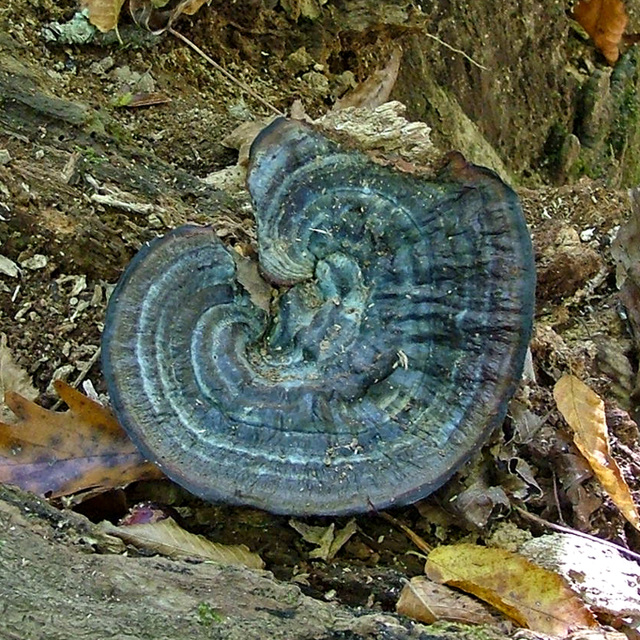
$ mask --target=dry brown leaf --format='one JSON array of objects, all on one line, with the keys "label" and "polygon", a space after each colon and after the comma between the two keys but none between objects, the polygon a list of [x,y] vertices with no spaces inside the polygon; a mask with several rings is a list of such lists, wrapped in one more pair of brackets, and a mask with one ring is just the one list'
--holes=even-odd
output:
[{"label": "dry brown leaf", "polygon": [[257,261],[252,259],[243,257],[234,251],[232,254],[236,267],[236,276],[238,281],[241,285],[248,293],[253,304],[268,313],[270,309],[273,290],[267,281],[260,274]]},{"label": "dry brown leaf", "polygon": [[590,465],[601,484],[623,515],[636,529],[640,530],[640,517],[628,486],[616,462],[610,453],[604,403],[598,395],[576,377],[571,375],[565,375],[554,386],[554,397],[559,410],[573,431],[575,444]]},{"label": "dry brown leaf", "polygon": [[299,533],[305,541],[318,547],[309,553],[309,558],[321,559],[326,562],[330,562],[349,539],[356,533],[357,529],[355,519],[350,519],[343,528],[336,531],[335,527],[335,523],[331,523],[327,526],[313,526],[292,518],[288,524]]},{"label": "dry brown leaf", "polygon": [[167,1],[161,5],[155,0],[129,0],[129,10],[135,22],[155,34],[162,33],[171,27],[181,14],[193,15],[206,3],[211,0],[181,0],[172,7],[165,7],[170,3]]},{"label": "dry brown leaf", "polygon": [[6,393],[5,402],[20,420],[14,424],[0,423],[0,482],[17,485],[26,490],[42,495],[57,497],[96,487],[105,489],[124,486],[136,480],[164,477],[156,466],[146,462],[108,409],[91,400],[59,379],[54,384],[56,390],[70,411],[58,412],[45,409],[14,392]]},{"label": "dry brown leaf", "polygon": [[498,609],[521,625],[539,633],[562,636],[577,628],[584,627],[596,627],[597,623],[589,610],[569,587],[561,576],[541,568],[520,556],[502,549],[490,548],[469,544],[454,545],[438,547],[429,554],[425,570],[428,577],[435,581],[459,588],[480,598]]},{"label": "dry brown leaf", "polygon": [[125,526],[116,526],[108,522],[104,522],[100,525],[106,533],[119,537],[126,542],[135,546],[144,548],[171,558],[182,557],[197,557],[227,565],[240,565],[255,569],[264,569],[264,563],[258,554],[251,552],[246,545],[226,545],[213,542],[201,536],[186,531],[175,522],[172,517],[163,520],[149,524],[140,524]]},{"label": "dry brown leaf", "polygon": [[573,7],[573,15],[575,19],[585,30],[606,59],[609,64],[613,65],[619,57],[619,45],[622,39],[628,20],[628,17],[622,0],[581,0]]},{"label": "dry brown leaf", "polygon": [[162,92],[141,92],[134,94],[127,94],[120,99],[115,106],[129,108],[137,108],[165,104],[171,102],[171,98]]},{"label": "dry brown leaf", "polygon": [[382,69],[375,72],[351,92],[342,98],[336,101],[334,109],[344,109],[348,107],[357,107],[374,109],[387,102],[395,85],[398,75],[402,58],[402,50],[397,47],[392,53],[387,65]]},{"label": "dry brown leaf", "polygon": [[443,620],[467,624],[495,624],[495,619],[484,604],[475,599],[440,584],[434,582],[423,576],[413,577],[403,588],[396,606],[397,613],[407,616],[424,623],[431,624],[439,620]]},{"label": "dry brown leaf", "polygon": [[125,0],[81,0],[81,6],[88,9],[89,13],[89,21],[101,31],[106,32],[116,28],[121,10]]},{"label": "dry brown leaf", "polygon": [[211,0],[188,0],[182,4],[181,12],[187,15],[194,15],[205,3],[209,3]]}]

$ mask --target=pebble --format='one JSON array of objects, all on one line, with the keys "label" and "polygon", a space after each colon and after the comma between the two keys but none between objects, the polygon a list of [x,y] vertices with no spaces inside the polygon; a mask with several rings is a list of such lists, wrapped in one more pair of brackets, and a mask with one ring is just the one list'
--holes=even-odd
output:
[{"label": "pebble", "polygon": [[12,158],[10,153],[8,150],[4,149],[0,149],[0,165],[6,165],[10,162]]},{"label": "pebble", "polygon": [[48,263],[47,257],[41,254],[35,254],[30,257],[20,261],[20,265],[26,269],[35,270],[43,269]]},{"label": "pebble", "polygon": [[10,277],[17,277],[19,274],[19,268],[17,264],[8,258],[0,254],[0,273]]},{"label": "pebble", "polygon": [[591,228],[584,229],[584,230],[580,232],[580,238],[582,242],[588,242],[593,238],[595,231],[595,227],[591,227]]},{"label": "pebble", "polygon": [[99,61],[92,63],[90,67],[90,72],[99,75],[103,74],[110,70],[115,64],[114,60],[111,56],[107,56]]}]

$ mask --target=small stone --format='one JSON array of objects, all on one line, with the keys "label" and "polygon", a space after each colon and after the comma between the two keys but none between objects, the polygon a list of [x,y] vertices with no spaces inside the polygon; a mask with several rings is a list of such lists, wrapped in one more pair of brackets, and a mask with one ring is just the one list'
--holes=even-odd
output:
[{"label": "small stone", "polygon": [[304,46],[298,49],[288,56],[285,65],[288,71],[294,75],[306,70],[313,65],[315,61],[311,55],[307,52]]},{"label": "small stone", "polygon": [[302,75],[302,78],[313,92],[323,98],[329,94],[329,82],[326,76],[321,73],[315,71],[311,71]]},{"label": "small stone", "polygon": [[29,258],[20,261],[20,265],[26,269],[35,270],[43,269],[48,263],[48,258],[41,254],[35,254]]},{"label": "small stone", "polygon": [[57,395],[55,388],[53,383],[57,380],[62,380],[66,382],[69,378],[76,368],[73,364],[66,364],[57,368],[54,372],[51,379],[50,383],[47,388],[46,393],[48,395],[53,396]]},{"label": "small stone", "polygon": [[42,149],[37,149],[34,155],[36,159],[37,160],[41,160],[45,155],[45,151]]},{"label": "small stone", "polygon": [[4,149],[0,149],[0,165],[6,165],[10,162],[12,158],[10,153],[8,150]]},{"label": "small stone", "polygon": [[19,268],[15,262],[4,256],[0,254],[0,273],[10,277],[17,277],[19,274]]},{"label": "small stone", "polygon": [[111,69],[115,64],[114,60],[111,56],[107,56],[99,61],[92,63],[90,67],[90,72],[97,75],[101,75],[105,73]]},{"label": "small stone", "polygon": [[582,242],[589,242],[593,237],[595,232],[595,228],[593,226],[592,228],[588,228],[583,230],[580,234],[580,238]]}]

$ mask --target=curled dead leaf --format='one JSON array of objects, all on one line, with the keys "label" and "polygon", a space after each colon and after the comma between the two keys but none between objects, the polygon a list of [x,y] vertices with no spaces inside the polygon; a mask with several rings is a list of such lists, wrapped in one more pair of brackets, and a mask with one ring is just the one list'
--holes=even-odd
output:
[{"label": "curled dead leaf", "polygon": [[402,58],[402,49],[396,48],[392,53],[387,64],[383,69],[376,71],[362,83],[344,97],[336,101],[334,109],[343,109],[350,107],[368,108],[373,109],[387,102],[395,85],[398,75]]},{"label": "curled dead leaf", "polygon": [[159,5],[157,1],[151,0],[129,0],[129,8],[135,23],[155,34],[159,34],[169,29],[182,14],[189,15],[194,15],[205,3],[209,3],[211,0],[181,0],[173,3],[169,2]]}]

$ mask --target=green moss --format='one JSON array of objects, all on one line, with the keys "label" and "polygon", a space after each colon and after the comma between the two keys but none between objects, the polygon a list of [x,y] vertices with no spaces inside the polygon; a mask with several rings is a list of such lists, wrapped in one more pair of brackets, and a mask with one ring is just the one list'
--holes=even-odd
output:
[{"label": "green moss", "polygon": [[635,184],[640,180],[640,151],[637,147],[640,140],[640,76],[636,49],[630,49],[620,60],[612,73],[611,80],[611,90],[613,101],[614,116],[607,141],[612,153],[622,166],[624,185]]},{"label": "green moss", "polygon": [[200,602],[197,607],[197,613],[198,623],[204,626],[211,626],[214,624],[219,624],[224,621],[224,617],[219,613],[209,604],[205,602]]},{"label": "green moss", "polygon": [[558,170],[561,165],[561,153],[564,141],[569,132],[565,125],[556,121],[551,127],[543,148],[544,158],[543,165],[552,173]]},{"label": "green moss", "polygon": [[89,146],[82,147],[80,146],[76,146],[75,151],[80,154],[83,159],[87,164],[92,165],[98,165],[102,164],[107,161],[106,157],[98,153],[93,147]]},{"label": "green moss", "polygon": [[111,105],[115,108],[119,108],[126,107],[131,104],[133,98],[133,94],[131,92],[127,92],[118,96],[117,96],[112,100]]}]

